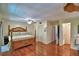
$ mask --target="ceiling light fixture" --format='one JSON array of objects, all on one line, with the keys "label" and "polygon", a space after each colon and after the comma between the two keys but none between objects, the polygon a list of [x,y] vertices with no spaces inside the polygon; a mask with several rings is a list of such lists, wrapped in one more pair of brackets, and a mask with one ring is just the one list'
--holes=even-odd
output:
[{"label": "ceiling light fixture", "polygon": [[33,21],[32,20],[28,20],[27,22],[28,24],[32,24]]},{"label": "ceiling light fixture", "polygon": [[35,21],[39,19],[27,18],[23,20],[27,21],[28,24],[31,24],[37,22]]},{"label": "ceiling light fixture", "polygon": [[27,21],[28,24],[32,24],[33,20],[32,22],[31,18],[27,18],[23,20]]}]

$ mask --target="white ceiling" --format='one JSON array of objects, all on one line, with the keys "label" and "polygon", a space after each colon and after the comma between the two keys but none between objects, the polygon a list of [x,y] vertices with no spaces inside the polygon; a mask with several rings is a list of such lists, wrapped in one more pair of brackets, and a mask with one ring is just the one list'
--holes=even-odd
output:
[{"label": "white ceiling", "polygon": [[[6,11],[8,17],[9,18],[9,20],[23,21],[24,19],[26,19],[26,18],[32,18],[35,19],[36,21],[39,21],[39,20],[59,20],[64,18],[65,19],[70,17],[78,17],[79,16],[79,12],[73,12],[73,13],[69,13],[64,11],[63,7],[64,7],[64,3],[25,3],[25,4],[24,3],[21,3],[19,4],[18,2],[17,4],[12,4],[10,3],[10,4],[4,4],[1,6],[4,7],[4,8],[2,9],[3,12]],[[79,4],[76,4],[79,5]],[[5,7],[4,6],[5,6]],[[5,8],[5,9],[4,8]],[[4,10],[3,10],[4,9]]]}]

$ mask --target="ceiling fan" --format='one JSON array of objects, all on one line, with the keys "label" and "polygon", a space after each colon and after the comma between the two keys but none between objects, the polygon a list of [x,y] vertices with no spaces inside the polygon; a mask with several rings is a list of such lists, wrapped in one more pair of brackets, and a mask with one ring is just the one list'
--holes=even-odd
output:
[{"label": "ceiling fan", "polygon": [[67,3],[64,7],[64,11],[69,12],[79,11],[79,6],[78,6],[73,3]]}]

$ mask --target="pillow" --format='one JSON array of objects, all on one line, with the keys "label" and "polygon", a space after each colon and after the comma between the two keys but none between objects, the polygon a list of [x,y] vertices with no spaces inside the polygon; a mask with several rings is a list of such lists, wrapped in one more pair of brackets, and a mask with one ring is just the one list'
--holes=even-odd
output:
[{"label": "pillow", "polygon": [[16,36],[20,35],[20,32],[14,32],[13,31],[12,36]]},{"label": "pillow", "polygon": [[13,32],[12,35],[14,36],[25,35],[32,35],[28,32]]},{"label": "pillow", "polygon": [[26,32],[20,32],[20,35],[30,35],[30,33]]}]

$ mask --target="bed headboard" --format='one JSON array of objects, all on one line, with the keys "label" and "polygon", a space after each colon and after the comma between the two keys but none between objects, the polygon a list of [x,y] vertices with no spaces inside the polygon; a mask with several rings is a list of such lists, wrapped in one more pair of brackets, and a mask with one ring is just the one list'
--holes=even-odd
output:
[{"label": "bed headboard", "polygon": [[25,28],[21,27],[17,27],[11,28],[9,24],[8,26],[8,35],[10,35],[10,32],[26,32],[27,31],[27,27]]}]

